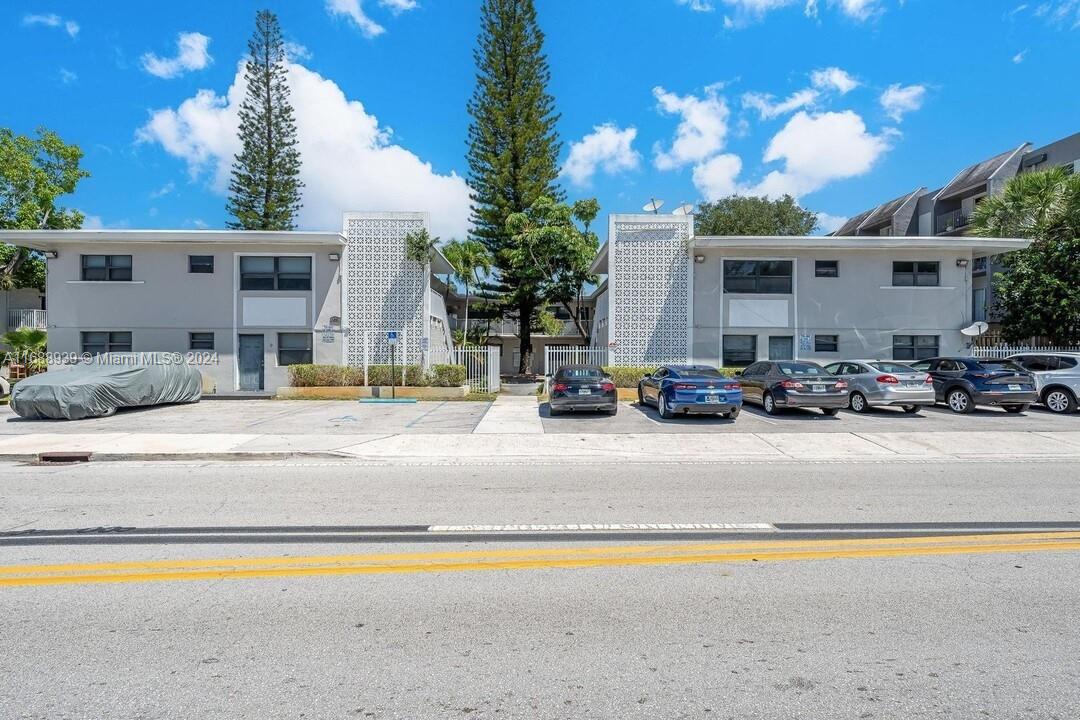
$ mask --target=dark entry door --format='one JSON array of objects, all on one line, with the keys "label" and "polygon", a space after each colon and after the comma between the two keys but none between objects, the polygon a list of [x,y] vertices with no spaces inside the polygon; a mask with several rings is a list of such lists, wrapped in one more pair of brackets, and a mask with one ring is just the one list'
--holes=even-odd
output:
[{"label": "dark entry door", "polygon": [[264,341],[262,335],[239,335],[238,361],[239,365],[239,389],[246,391],[262,391],[264,384]]},{"label": "dark entry door", "polygon": [[773,336],[769,338],[769,360],[793,360],[793,336]]}]

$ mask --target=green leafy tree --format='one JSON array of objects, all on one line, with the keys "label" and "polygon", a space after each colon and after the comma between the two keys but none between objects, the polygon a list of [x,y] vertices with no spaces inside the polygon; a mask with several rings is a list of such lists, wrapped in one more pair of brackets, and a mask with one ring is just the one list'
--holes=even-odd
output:
[{"label": "green leafy tree", "polygon": [[996,313],[1001,317],[1003,338],[1008,342],[1020,342],[1033,337],[1045,338],[1055,345],[1080,345],[1080,189],[1080,175],[1070,175],[1061,167],[1045,171],[1022,174],[1010,180],[1000,195],[989,197],[977,204],[972,217],[973,233],[988,237],[1015,237],[1031,239],[1033,243],[1026,249],[1005,254],[1001,259],[1007,271],[995,274]]},{"label": "green leafy tree", "polygon": [[421,230],[407,233],[405,237],[406,247],[406,258],[422,265],[427,265],[434,256],[438,245],[439,238],[431,235],[425,228]]},{"label": "green leafy tree", "polygon": [[482,289],[501,315],[518,321],[521,353],[519,372],[527,373],[532,357],[531,327],[543,302],[532,271],[523,272],[515,257],[515,241],[505,222],[510,215],[526,211],[543,196],[561,200],[563,196],[557,184],[560,144],[556,130],[557,116],[554,99],[547,90],[551,75],[543,47],[544,36],[538,25],[533,0],[484,0],[481,10],[481,28],[474,56],[477,69],[475,90],[467,107],[471,120],[468,136],[469,185],[471,190],[473,234],[492,253],[497,271],[496,278]]},{"label": "green leafy tree", "polygon": [[14,364],[27,366],[36,371],[44,368],[45,364],[44,354],[47,347],[47,331],[37,328],[22,327],[0,335],[0,343],[9,348],[4,358],[7,364]]},{"label": "green leafy tree", "polygon": [[702,203],[695,217],[695,234],[701,236],[798,236],[811,234],[817,226],[817,214],[803,208],[789,195],[773,200],[763,197],[733,195],[713,202]]},{"label": "green leafy tree", "polygon": [[[468,330],[470,296],[472,288],[476,287],[481,281],[482,274],[485,276],[492,271],[493,259],[484,244],[474,239],[469,239],[462,241],[454,240],[446,244],[443,249],[443,253],[454,270],[454,276],[463,285],[465,294],[464,327]],[[467,334],[463,337],[468,338]]]},{"label": "green leafy tree", "polygon": [[543,196],[525,212],[515,213],[507,219],[507,226],[514,240],[512,251],[507,254],[515,274],[529,283],[543,303],[541,309],[552,303],[562,305],[572,318],[581,337],[588,337],[577,311],[585,284],[596,282],[597,277],[589,271],[599,246],[599,239],[589,228],[599,212],[599,204],[595,199],[579,200],[571,206]]},{"label": "green leafy tree", "polygon": [[[76,229],[82,226],[83,213],[58,205],[61,196],[73,194],[80,180],[90,175],[79,167],[83,154],[77,145],[67,144],[55,132],[40,127],[35,137],[19,135],[7,128],[0,128],[0,230]],[[41,255],[27,248],[0,244],[0,289],[11,289],[15,287],[33,287],[45,291],[45,265]]]},{"label": "green leafy tree", "polygon": [[227,210],[235,219],[227,223],[230,228],[248,230],[291,230],[295,228],[295,217],[302,205],[300,193],[303,183],[298,179],[301,163],[287,77],[287,61],[284,43],[277,16],[269,10],[257,12],[255,31],[248,44],[249,55],[245,68],[246,94],[239,111],[241,150],[234,159]]}]

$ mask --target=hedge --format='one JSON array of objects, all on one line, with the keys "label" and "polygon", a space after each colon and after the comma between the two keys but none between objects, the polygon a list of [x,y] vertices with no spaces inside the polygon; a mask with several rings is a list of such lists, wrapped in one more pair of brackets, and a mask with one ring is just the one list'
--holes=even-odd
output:
[{"label": "hedge", "polygon": [[[611,377],[617,388],[636,388],[643,375],[651,375],[660,365],[655,366],[645,366],[627,367],[607,366],[603,367],[603,371]],[[726,377],[734,377],[738,369],[736,368],[717,368]]]},{"label": "hedge", "polygon": [[[364,369],[360,367],[333,365],[298,364],[289,366],[290,385],[296,387],[364,386]],[[420,365],[412,364],[405,366],[405,385],[415,387],[443,387],[460,386],[466,383],[466,368],[460,365],[432,365],[428,373],[424,373],[423,369]],[[402,385],[401,373],[403,366],[377,365],[369,365],[368,370],[368,386],[391,386],[391,376],[393,372],[393,385]]]}]

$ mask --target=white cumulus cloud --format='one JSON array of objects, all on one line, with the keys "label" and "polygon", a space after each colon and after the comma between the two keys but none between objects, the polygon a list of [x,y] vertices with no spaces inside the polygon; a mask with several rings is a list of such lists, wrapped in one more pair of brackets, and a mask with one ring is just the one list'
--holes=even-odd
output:
[{"label": "white cumulus cloud", "polygon": [[811,73],[811,82],[813,86],[822,89],[829,89],[837,91],[842,95],[847,93],[859,86],[859,81],[851,75],[839,67],[829,67],[816,70]]},{"label": "white cumulus cloud", "polygon": [[361,0],[327,0],[326,5],[327,11],[332,15],[338,15],[345,16],[353,22],[365,37],[373,38],[385,33],[385,28],[370,18],[363,9]]},{"label": "white cumulus cloud", "polygon": [[[298,226],[310,229],[340,229],[343,211],[428,211],[431,215],[433,233],[444,238],[465,236],[468,228],[469,192],[466,181],[455,173],[439,174],[431,166],[409,150],[392,142],[391,132],[357,100],[349,100],[336,83],[298,64],[289,64],[289,82],[297,127],[298,146],[302,162],[300,178],[305,184]],[[193,178],[206,175],[214,192],[226,194],[232,161],[241,146],[237,135],[238,111],[246,91],[242,64],[225,96],[203,89],[174,108],[157,109],[136,135],[141,142],[160,144],[166,152],[185,161]]]},{"label": "white cumulus cloud", "polygon": [[905,114],[915,111],[921,108],[925,99],[926,87],[918,84],[903,86],[899,84],[891,84],[880,96],[880,103],[886,114],[896,122],[900,122]]},{"label": "white cumulus cloud", "polygon": [[723,148],[728,130],[729,110],[725,101],[718,93],[718,86],[708,86],[701,97],[693,95],[679,96],[658,86],[652,90],[660,111],[665,114],[677,115],[680,119],[671,148],[665,151],[658,143],[654,148],[654,165],[661,170],[669,170],[706,159]]},{"label": "white cumulus cloud", "polygon": [[709,0],[676,0],[677,4],[688,7],[691,10],[697,12],[712,12],[715,8]]},{"label": "white cumulus cloud", "polygon": [[883,11],[880,0],[834,0],[844,14],[851,18],[861,22],[867,20]]},{"label": "white cumulus cloud", "polygon": [[637,134],[636,128],[630,127],[622,129],[611,122],[593,127],[593,132],[586,135],[579,141],[571,143],[567,159],[561,171],[575,186],[586,187],[591,183],[593,175],[599,170],[612,175],[624,171],[633,170],[639,167],[641,156],[632,146]]},{"label": "white cumulus cloud", "polygon": [[754,92],[745,93],[742,97],[742,104],[744,108],[756,110],[762,120],[771,119],[810,105],[814,105],[820,94],[812,89],[803,89],[796,92],[784,100],[777,102],[771,94]]},{"label": "white cumulus cloud", "polygon": [[824,234],[828,234],[834,232],[842,227],[846,223],[849,218],[845,216],[837,216],[822,212],[817,212],[817,232]]},{"label": "white cumulus cloud", "polygon": [[[764,19],[770,12],[802,4],[804,16],[815,20],[819,15],[819,0],[723,0],[724,4],[730,8],[732,12],[724,17],[724,27],[730,29],[739,28]],[[882,0],[828,0],[827,4],[849,18],[860,22],[864,22],[884,12]]]},{"label": "white cumulus cloud", "polygon": [[749,189],[750,194],[778,197],[786,193],[798,197],[814,192],[832,181],[858,176],[868,172],[879,158],[890,149],[889,136],[869,133],[863,119],[852,110],[840,112],[829,112],[813,115],[800,111],[772,138],[763,156],[765,163],[783,161],[784,169],[771,171],[755,186]]},{"label": "white cumulus cloud", "polygon": [[201,70],[208,66],[212,60],[208,50],[210,38],[202,33],[194,32],[180,32],[177,38],[177,52],[175,56],[170,58],[160,57],[153,53],[148,52],[141,57],[141,63],[144,70],[150,74],[160,78],[167,79],[175,78],[189,71]]},{"label": "white cumulus cloud", "polygon": [[22,20],[23,25],[28,26],[40,25],[48,27],[61,28],[72,38],[76,37],[80,31],[80,27],[78,23],[72,20],[66,20],[54,13],[47,14],[25,14]]},{"label": "white cumulus cloud", "polygon": [[708,160],[694,166],[692,177],[694,184],[705,200],[710,201],[736,194],[740,192],[738,177],[742,168],[742,162],[739,156],[731,153],[727,153],[714,156]]},{"label": "white cumulus cloud", "polygon": [[391,10],[392,13],[396,15],[416,8],[419,6],[417,0],[380,0],[380,5]]}]

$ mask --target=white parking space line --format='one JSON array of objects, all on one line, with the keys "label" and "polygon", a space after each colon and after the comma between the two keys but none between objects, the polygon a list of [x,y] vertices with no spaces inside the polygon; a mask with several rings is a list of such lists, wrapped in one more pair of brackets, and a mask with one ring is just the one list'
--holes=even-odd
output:
[{"label": "white parking space line", "polygon": [[580,532],[591,531],[600,532],[623,531],[696,531],[700,530],[753,531],[775,531],[775,526],[768,523],[599,523],[595,524],[547,524],[469,525],[433,525],[428,527],[428,532],[437,533],[496,533],[505,532],[509,533]]}]

